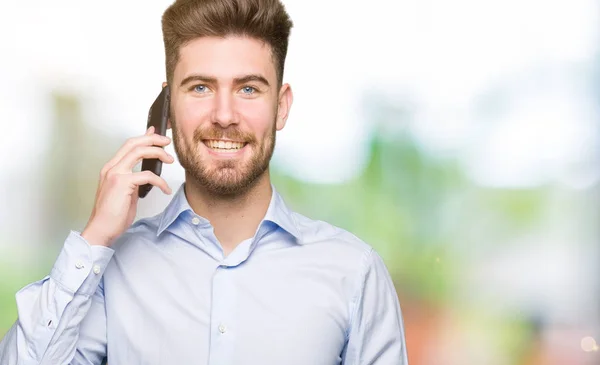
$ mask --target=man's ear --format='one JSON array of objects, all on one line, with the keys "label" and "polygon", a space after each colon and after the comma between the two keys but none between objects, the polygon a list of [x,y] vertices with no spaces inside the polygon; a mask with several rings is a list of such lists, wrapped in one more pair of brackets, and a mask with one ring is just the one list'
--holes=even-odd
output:
[{"label": "man's ear", "polygon": [[287,84],[283,84],[279,92],[278,103],[278,111],[276,123],[276,128],[278,132],[283,129],[286,123],[292,105],[293,99],[293,95],[290,84],[285,83]]},{"label": "man's ear", "polygon": [[[170,117],[169,117],[167,125],[167,130],[172,128],[171,124],[171,120]],[[163,82],[162,84],[162,88],[166,87],[168,85],[167,82]]]}]

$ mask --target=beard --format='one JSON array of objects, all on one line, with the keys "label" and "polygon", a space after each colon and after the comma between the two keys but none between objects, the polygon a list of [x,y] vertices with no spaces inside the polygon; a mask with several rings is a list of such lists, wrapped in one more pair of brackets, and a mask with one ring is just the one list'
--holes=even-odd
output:
[{"label": "beard", "polygon": [[[220,197],[232,197],[241,195],[248,191],[255,186],[268,169],[275,148],[276,130],[276,122],[272,123],[273,127],[264,140],[258,141],[254,135],[242,131],[236,127],[220,128],[214,124],[207,128],[199,128],[194,131],[191,145],[185,140],[178,129],[176,119],[171,117],[174,148],[180,163],[185,170],[187,176],[195,180],[195,183],[204,188],[208,193]],[[251,153],[250,161],[242,160],[216,160],[210,161],[210,166],[203,161],[201,150],[204,140],[211,139],[221,139],[224,138],[247,142],[245,148],[249,148]]]}]

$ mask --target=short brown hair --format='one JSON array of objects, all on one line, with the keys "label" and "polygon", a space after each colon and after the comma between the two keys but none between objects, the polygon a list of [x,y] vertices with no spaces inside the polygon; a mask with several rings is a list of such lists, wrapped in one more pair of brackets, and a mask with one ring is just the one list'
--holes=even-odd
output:
[{"label": "short brown hair", "polygon": [[165,50],[167,83],[171,84],[175,67],[179,59],[179,52],[180,48],[196,38],[207,36],[225,37],[230,35],[251,37],[263,41],[271,47],[273,59],[277,74],[278,83],[281,87],[283,77],[284,65],[287,52],[289,35],[293,24],[282,3],[278,0],[176,0],[164,13],[162,19],[162,27]]}]

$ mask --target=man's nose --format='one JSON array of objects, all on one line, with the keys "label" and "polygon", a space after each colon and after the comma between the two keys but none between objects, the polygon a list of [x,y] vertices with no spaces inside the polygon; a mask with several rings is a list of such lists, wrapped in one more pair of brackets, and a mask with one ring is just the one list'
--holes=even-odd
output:
[{"label": "man's nose", "polygon": [[213,122],[220,125],[222,128],[226,128],[232,124],[236,124],[235,117],[233,96],[227,92],[218,93],[215,99],[215,103],[213,115]]}]

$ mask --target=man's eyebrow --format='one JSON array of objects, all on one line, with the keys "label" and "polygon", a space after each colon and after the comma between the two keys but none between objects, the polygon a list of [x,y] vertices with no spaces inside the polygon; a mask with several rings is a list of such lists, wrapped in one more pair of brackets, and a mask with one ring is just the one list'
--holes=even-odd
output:
[{"label": "man's eyebrow", "polygon": [[192,74],[184,79],[181,83],[180,86],[184,86],[184,85],[193,81],[200,81],[206,83],[216,83],[217,81],[215,77],[208,76],[199,74]]},{"label": "man's eyebrow", "polygon": [[234,81],[235,84],[242,84],[254,81],[255,82],[259,82],[263,84],[268,87],[270,86],[270,85],[266,78],[258,74],[252,74],[244,76],[235,78]]},{"label": "man's eyebrow", "polygon": [[[252,81],[261,83],[268,87],[271,86],[266,78],[259,74],[250,74],[243,76],[237,77],[233,79],[234,84],[238,85],[247,83]],[[192,74],[184,79],[179,86],[183,86],[186,84],[194,81],[212,84],[218,83],[215,77],[199,74]]]}]

